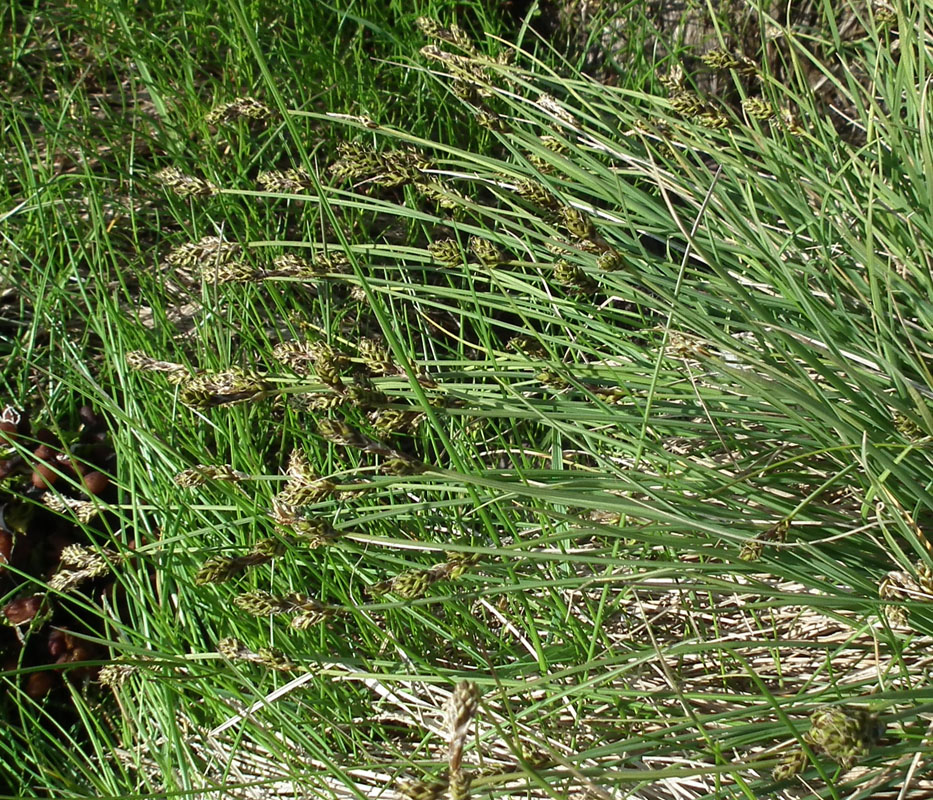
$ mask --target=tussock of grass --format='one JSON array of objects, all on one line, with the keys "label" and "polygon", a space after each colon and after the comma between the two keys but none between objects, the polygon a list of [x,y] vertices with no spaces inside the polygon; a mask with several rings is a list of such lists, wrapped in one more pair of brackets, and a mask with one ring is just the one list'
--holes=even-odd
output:
[{"label": "tussock of grass", "polygon": [[[379,24],[327,10],[347,49],[327,62],[339,91],[325,102],[276,77],[297,53],[264,40],[264,5],[235,4],[224,51],[250,95],[169,101],[176,85],[195,87],[192,56],[174,67],[152,41],[134,48],[132,30],[173,31],[165,17],[141,22],[117,11],[109,67],[130,47],[151,109],[142,155],[112,115],[93,116],[86,91],[74,93],[89,128],[19,117],[3,143],[18,180],[6,188],[11,226],[3,247],[19,317],[2,328],[10,402],[59,409],[90,401],[108,416],[118,458],[118,492],[100,521],[80,523],[88,540],[116,555],[110,568],[121,599],[77,586],[72,598],[101,621],[76,632],[113,655],[103,685],[66,683],[67,696],[40,701],[21,692],[22,666],[3,673],[10,697],[0,752],[23,770],[6,776],[13,794],[260,796],[562,796],[639,797],[878,796],[918,777],[927,746],[929,609],[929,289],[931,225],[925,108],[929,24],[923,2],[884,18],[849,8],[861,26],[842,41],[829,20],[811,36],[779,24],[781,59],[707,57],[734,86],[720,98],[669,63],[655,92],[623,81],[612,88],[582,77],[542,45],[534,53],[442,23]],[[408,123],[380,101],[343,94],[354,61],[410,88],[419,112]],[[839,52],[817,89],[797,63],[836,43]],[[407,68],[361,58],[370,34]],[[53,154],[75,150],[85,159],[64,179]],[[20,91],[39,95],[25,62],[13,61]],[[442,715],[453,691],[464,713]],[[11,482],[3,492],[34,502]],[[847,125],[830,105],[843,98]]]}]

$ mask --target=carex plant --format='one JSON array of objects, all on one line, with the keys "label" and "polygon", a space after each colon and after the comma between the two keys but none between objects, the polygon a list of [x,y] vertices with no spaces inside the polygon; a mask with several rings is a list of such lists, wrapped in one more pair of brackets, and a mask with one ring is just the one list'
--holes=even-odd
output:
[{"label": "carex plant", "polygon": [[[707,787],[691,796],[751,796],[812,769],[828,797],[838,784],[889,780],[882,766],[907,756],[924,704],[906,631],[929,634],[929,398],[931,212],[916,188],[927,186],[921,79],[931,67],[922,5],[891,17],[863,13],[835,68],[824,71],[860,121],[859,135],[837,122],[812,83],[780,81],[772,68],[774,50],[790,65],[812,56],[803,37],[771,18],[758,53],[708,49],[699,63],[735,81],[739,105],[706,95],[678,63],[662,66],[657,93],[615,88],[551,71],[527,53],[469,38],[460,27],[424,20],[420,66],[448,86],[468,118],[487,128],[490,147],[474,153],[360,116],[292,110],[286,116],[342,127],[345,140],[329,165],[302,162],[261,172],[257,187],[222,187],[252,202],[306,204],[320,213],[319,237],[240,242],[212,236],[176,247],[166,261],[235,300],[238,292],[313,291],[324,313],[267,324],[269,349],[251,367],[187,368],[132,353],[131,364],[189,408],[192,421],[269,403],[286,447],[267,473],[250,476],[225,463],[190,465],[177,482],[194,493],[223,483],[250,496],[262,534],[249,547],[205,555],[190,571],[203,590],[227,593],[234,613],[265,621],[254,646],[223,636],[217,647],[234,665],[313,670],[307,650],[323,642],[378,669],[456,681],[467,671],[503,704],[502,736],[549,752],[544,772],[527,765],[512,777],[540,793],[667,782],[706,773]],[[904,667],[892,678],[854,672],[866,632],[884,662]],[[452,758],[447,779],[418,784],[430,795],[468,796],[471,783]],[[207,202],[218,188],[169,170],[161,175],[168,189]],[[392,747],[372,739],[362,761],[385,765]],[[821,639],[828,625],[843,638]]]}]

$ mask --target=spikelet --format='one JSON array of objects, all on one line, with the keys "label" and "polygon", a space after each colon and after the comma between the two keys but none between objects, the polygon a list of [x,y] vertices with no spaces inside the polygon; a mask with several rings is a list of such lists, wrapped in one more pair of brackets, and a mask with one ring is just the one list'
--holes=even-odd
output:
[{"label": "spikelet", "polygon": [[[563,140],[555,136],[548,134],[538,137],[539,143],[547,150],[553,153],[561,155],[568,153],[569,149],[569,145]],[[540,174],[549,174],[555,172],[555,165],[550,161],[544,157],[533,152],[529,152],[527,156],[528,163]]]},{"label": "spikelet", "polygon": [[123,686],[130,676],[139,671],[138,666],[117,661],[106,665],[101,668],[98,677],[98,681],[103,685],[115,690]]},{"label": "spikelet", "polygon": [[456,770],[451,770],[448,779],[448,794],[451,800],[469,800],[470,792],[473,777],[472,773],[458,769]]},{"label": "spikelet", "polygon": [[469,727],[475,717],[478,707],[480,694],[477,685],[471,681],[463,681],[458,683],[445,706],[445,720],[450,748],[449,753],[449,767],[451,772],[460,771],[463,745],[469,733]]},{"label": "spikelet", "polygon": [[657,76],[660,83],[671,93],[676,93],[684,90],[685,86],[684,79],[684,73],[682,65],[678,64],[673,64],[666,73],[658,71]]},{"label": "spikelet", "polygon": [[251,651],[240,641],[232,636],[220,639],[217,643],[217,651],[224,657],[232,661],[237,660],[248,661],[260,664],[276,671],[292,671],[298,668],[296,664],[287,658],[282,651],[272,648],[261,648],[256,652]]},{"label": "spikelet", "polygon": [[67,497],[49,492],[45,492],[41,499],[44,505],[52,511],[62,514],[72,513],[79,523],[85,524],[89,522],[102,510],[100,505],[91,501],[85,501]]},{"label": "spikelet", "polygon": [[462,55],[450,53],[433,44],[422,47],[420,51],[421,55],[433,61],[439,62],[448,69],[453,79],[451,88],[455,95],[477,107],[482,107],[484,99],[493,95],[488,86],[490,78],[488,63],[478,55],[464,35],[460,38],[455,31],[455,25],[450,30],[451,37],[445,40],[466,51],[468,55]]},{"label": "spikelet", "polygon": [[397,454],[384,460],[380,466],[380,470],[383,474],[395,476],[399,476],[416,475],[424,472],[428,469],[427,465],[417,460]]},{"label": "spikelet", "polygon": [[719,109],[708,108],[693,117],[693,121],[704,127],[712,129],[722,129],[730,125],[730,120],[728,116]]},{"label": "spikelet", "polygon": [[907,415],[899,411],[895,411],[892,416],[892,421],[896,430],[906,438],[912,441],[916,441],[924,437],[924,431],[921,426]]},{"label": "spikelet", "polygon": [[743,546],[739,554],[739,558],[744,561],[754,561],[760,558],[766,544],[770,542],[784,542],[790,525],[789,520],[783,520],[775,525],[752,538],[744,542]]},{"label": "spikelet", "polygon": [[476,565],[480,561],[481,555],[458,551],[450,551],[445,553],[447,560],[443,567],[445,573],[445,577],[449,580],[455,580],[459,578],[470,568]]},{"label": "spikelet", "polygon": [[463,257],[459,245],[451,238],[439,240],[433,242],[428,245],[428,251],[436,262],[448,267],[459,267],[463,262]]},{"label": "spikelet", "polygon": [[574,237],[582,240],[595,238],[595,230],[592,222],[589,216],[579,209],[569,206],[562,206],[559,211],[560,224]]},{"label": "spikelet", "polygon": [[379,339],[363,337],[357,341],[359,356],[366,368],[374,376],[385,376],[398,374],[402,371],[395,362],[387,347]]},{"label": "spikelet", "polygon": [[272,356],[278,361],[288,366],[291,370],[300,375],[307,375],[310,371],[315,356],[308,342],[296,341],[278,342],[272,349]]},{"label": "spikelet", "polygon": [[536,379],[545,386],[557,391],[563,391],[567,389],[572,388],[572,384],[567,379],[550,369],[545,369],[535,375]]},{"label": "spikelet", "polygon": [[295,448],[290,452],[286,470],[287,474],[293,478],[302,478],[306,476],[313,475],[308,457],[304,450],[300,448]]},{"label": "spikelet", "polygon": [[218,555],[210,558],[202,564],[195,576],[194,581],[195,585],[217,584],[225,582],[242,571],[237,559]]},{"label": "spikelet", "polygon": [[312,263],[313,267],[319,275],[323,276],[348,274],[352,271],[350,259],[345,253],[333,250],[330,252],[320,252],[315,254]]},{"label": "spikelet", "polygon": [[175,195],[182,197],[199,197],[215,195],[219,192],[219,188],[208,180],[187,175],[175,167],[166,167],[154,173],[153,177],[166,187],[172,190]]},{"label": "spikelet", "polygon": [[757,97],[744,98],[742,102],[743,111],[751,118],[766,121],[771,119],[775,116],[775,112],[772,106],[767,102]]},{"label": "spikelet", "polygon": [[599,285],[594,281],[579,267],[561,258],[554,266],[554,277],[570,294],[583,295],[592,295],[598,291]]},{"label": "spikelet", "polygon": [[89,547],[75,544],[65,547],[62,552],[59,570],[49,579],[48,584],[50,588],[60,592],[70,592],[86,581],[107,575],[113,566],[122,562],[122,557],[115,553],[108,551],[100,553]]},{"label": "spikelet", "polygon": [[546,360],[549,355],[547,349],[535,338],[526,334],[518,334],[508,342],[507,347],[511,351],[523,354],[529,359]]},{"label": "spikelet", "polygon": [[200,270],[205,270],[235,263],[242,257],[243,249],[238,243],[226,241],[216,236],[206,236],[195,242],[185,243],[173,249],[165,258],[165,263],[175,268],[196,268]]},{"label": "spikelet", "polygon": [[274,269],[267,275],[275,277],[291,277],[309,281],[346,274],[350,271],[350,261],[344,253],[337,252],[329,253],[322,252],[315,255],[311,261],[291,253],[282,254],[273,259]]},{"label": "spikelet", "polygon": [[505,133],[509,131],[510,127],[502,116],[488,109],[480,109],[476,115],[476,122],[481,127],[496,133]]},{"label": "spikelet", "polygon": [[624,388],[616,386],[610,387],[592,386],[588,389],[605,403],[612,405],[621,405],[629,398],[630,394]]},{"label": "spikelet", "polygon": [[319,608],[321,609],[307,610],[303,611],[291,619],[290,626],[297,630],[305,630],[318,625],[335,615],[336,611],[330,608]]},{"label": "spikelet", "polygon": [[349,359],[344,355],[325,342],[317,342],[309,346],[309,350],[317,375],[321,382],[338,391],[342,391],[345,387],[341,378],[341,373],[349,364]]},{"label": "spikelet", "polygon": [[295,506],[299,507],[318,503],[334,495],[336,490],[336,485],[327,479],[313,477],[309,475],[289,480],[285,487],[275,498],[279,502],[289,506]]},{"label": "spikelet", "polygon": [[625,258],[622,253],[613,249],[607,249],[597,259],[597,267],[604,272],[612,272],[621,269],[625,264]]},{"label": "spikelet", "polygon": [[243,611],[254,616],[270,616],[284,614],[296,614],[289,624],[294,628],[303,630],[320,623],[336,615],[340,610],[334,607],[324,605],[312,598],[295,593],[282,596],[277,596],[265,591],[253,591],[234,597],[234,604]]},{"label": "spikelet", "polygon": [[468,198],[448,185],[436,180],[425,180],[415,179],[414,184],[417,189],[425,198],[434,202],[444,210],[451,211],[462,208],[467,204]]},{"label": "spikelet", "polygon": [[863,709],[841,706],[817,708],[811,715],[811,728],[805,735],[806,741],[817,750],[823,753],[845,769],[850,769],[868,756],[870,748],[879,741],[883,734],[885,726],[878,720],[877,716]]},{"label": "spikelet", "polygon": [[323,520],[316,520],[302,519],[292,526],[293,533],[313,549],[334,543],[342,536],[342,532],[338,531],[329,523]]},{"label": "spikelet", "polygon": [[256,179],[261,189],[268,192],[285,193],[297,193],[313,188],[313,181],[310,175],[302,166],[298,168],[292,168],[282,171],[277,170],[260,172]]},{"label": "spikelet", "polygon": [[346,423],[338,420],[324,418],[318,422],[318,432],[325,440],[338,445],[360,448],[366,448],[368,444],[368,439]]},{"label": "spikelet", "polygon": [[126,353],[125,358],[127,365],[133,370],[153,372],[165,373],[171,382],[178,383],[190,374],[189,370],[181,364],[157,360],[140,351],[131,351]]},{"label": "spikelet", "polygon": [[723,71],[730,70],[746,76],[755,75],[758,71],[757,63],[749,57],[736,53],[730,53],[724,50],[711,50],[700,57],[701,61],[710,68]]},{"label": "spikelet", "polygon": [[424,414],[416,411],[403,411],[398,409],[382,408],[370,413],[368,418],[376,433],[382,437],[405,433],[411,433],[424,418]]},{"label": "spikelet", "polygon": [[275,671],[289,672],[297,669],[297,665],[288,658],[281,650],[274,648],[267,648],[263,647],[258,649],[255,655],[255,662]]},{"label": "spikelet", "polygon": [[447,783],[439,781],[429,781],[418,780],[414,781],[401,781],[397,782],[396,787],[399,793],[411,800],[438,800],[443,795],[447,788]]},{"label": "spikelet", "polygon": [[[884,600],[903,601],[903,588],[906,582],[910,577],[907,573],[895,572],[889,572],[879,585],[879,597]],[[889,623],[893,628],[907,628],[909,623],[909,615],[906,607],[898,605],[884,605],[883,612]]]},{"label": "spikelet", "polygon": [[214,125],[224,122],[229,122],[241,119],[257,121],[266,121],[274,117],[274,112],[267,106],[255,98],[249,97],[240,97],[230,102],[216,106],[205,116],[205,121],[209,124]]},{"label": "spikelet", "polygon": [[233,637],[226,637],[218,640],[216,647],[219,653],[227,659],[233,660],[246,657],[244,654],[249,652],[245,647],[241,641]]},{"label": "spikelet", "polygon": [[347,396],[335,392],[330,393],[315,393],[299,397],[295,397],[291,398],[292,404],[299,408],[314,411],[330,411],[340,407],[347,403]]},{"label": "spikelet", "polygon": [[287,470],[289,478],[284,488],[273,500],[273,508],[291,509],[294,514],[294,507],[316,503],[333,495],[336,489],[335,485],[331,482],[318,476],[311,468],[304,453],[301,449],[295,448],[290,455]]},{"label": "spikelet", "polygon": [[209,481],[215,481],[235,483],[249,479],[248,475],[234,469],[229,465],[196,465],[195,467],[187,468],[174,476],[173,482],[177,485],[186,489],[203,485]]},{"label": "spikelet", "polygon": [[262,539],[247,554],[237,557],[231,557],[219,555],[213,556],[203,563],[196,574],[194,579],[195,585],[216,584],[223,583],[241,573],[250,567],[266,563],[285,553],[285,544],[277,539]]},{"label": "spikelet", "polygon": [[569,152],[569,145],[563,140],[555,136],[548,134],[546,134],[539,137],[540,143],[547,149],[552,152],[560,154],[565,154]]},{"label": "spikelet", "polygon": [[415,183],[424,179],[425,173],[435,167],[434,162],[423,154],[412,148],[379,152],[358,142],[340,142],[338,146],[339,159],[329,167],[329,172],[339,181],[365,181],[389,188]]},{"label": "spikelet", "polygon": [[536,102],[537,107],[543,111],[549,116],[561,123],[572,126],[574,122],[573,116],[550,95],[543,92]]},{"label": "spikelet", "polygon": [[358,376],[357,382],[347,388],[346,393],[346,397],[348,404],[366,410],[372,409],[388,402],[388,397],[386,394],[369,383],[365,376]]},{"label": "spikelet", "polygon": [[421,17],[416,20],[416,26],[426,37],[451,44],[476,56],[475,47],[465,30],[456,24],[446,27],[442,26],[438,21],[427,17]]},{"label": "spikelet", "polygon": [[270,387],[259,375],[245,370],[231,369],[224,372],[211,373],[205,372],[190,376],[181,382],[179,396],[181,402],[193,408],[206,408],[254,401],[262,398]]},{"label": "spikelet", "polygon": [[281,502],[278,498],[274,498],[269,515],[277,524],[288,529],[291,538],[313,549],[332,544],[340,538],[342,532],[337,530],[326,520],[319,518],[310,518],[299,513],[296,507]]},{"label": "spikelet", "polygon": [[93,577],[106,574],[110,571],[111,561],[120,560],[114,553],[108,552],[102,554],[87,546],[73,544],[65,547],[61,552],[60,563],[65,566],[74,567],[78,569],[85,570]]},{"label": "spikelet", "polygon": [[392,581],[392,591],[400,597],[409,600],[423,597],[431,585],[439,579],[432,570],[410,570],[399,575]]},{"label": "spikelet", "polygon": [[292,277],[309,280],[318,277],[322,277],[320,273],[311,262],[297,255],[290,253],[277,255],[273,260],[273,275],[283,277]]},{"label": "spikelet", "polygon": [[[910,601],[910,605],[922,602],[933,602],[933,577],[929,568],[920,561],[914,567],[915,575],[905,571],[889,571],[879,585],[879,595],[881,599],[899,602]],[[885,605],[884,612],[890,624],[897,628],[907,627],[909,622],[908,605]]]},{"label": "spikelet", "polygon": [[781,762],[772,769],[772,779],[777,782],[788,780],[806,769],[809,762],[808,756],[803,749],[798,747],[783,756]]},{"label": "spikelet", "polygon": [[452,580],[458,578],[471,566],[478,562],[479,555],[458,552],[451,552],[446,554],[447,560],[428,569],[412,569],[398,575],[394,579],[370,586],[370,593],[377,594],[391,592],[406,600],[411,600],[423,597],[431,586],[443,580]]},{"label": "spikelet", "polygon": [[328,171],[339,181],[350,180],[350,181],[370,175],[379,169],[379,163],[373,150],[357,142],[340,142],[337,147],[339,159],[330,166]]},{"label": "spikelet", "polygon": [[786,107],[780,109],[778,114],[781,125],[787,133],[793,136],[800,136],[804,134],[805,130],[795,114],[791,109]]},{"label": "spikelet", "polygon": [[476,236],[471,236],[469,240],[469,246],[471,251],[480,263],[487,267],[495,267],[501,264],[506,260],[501,250],[492,242],[487,239]]},{"label": "spikelet", "polygon": [[430,17],[418,17],[415,22],[417,29],[428,38],[440,38],[444,29],[440,22]]},{"label": "spikelet", "polygon": [[706,107],[701,98],[694,92],[687,90],[682,90],[672,94],[669,99],[671,106],[674,111],[682,116],[689,117],[693,117],[703,112]]},{"label": "spikelet", "polygon": [[293,604],[287,600],[262,590],[256,590],[236,596],[233,601],[237,608],[253,616],[268,616],[286,613],[293,610]]},{"label": "spikelet", "polygon": [[888,0],[872,0],[871,5],[871,11],[874,22],[880,28],[886,28],[896,25],[897,21],[897,13],[893,4]]},{"label": "spikelet", "polygon": [[516,184],[515,191],[521,198],[539,207],[548,211],[554,211],[560,207],[560,204],[556,197],[542,184],[538,181],[533,179],[523,179]]}]

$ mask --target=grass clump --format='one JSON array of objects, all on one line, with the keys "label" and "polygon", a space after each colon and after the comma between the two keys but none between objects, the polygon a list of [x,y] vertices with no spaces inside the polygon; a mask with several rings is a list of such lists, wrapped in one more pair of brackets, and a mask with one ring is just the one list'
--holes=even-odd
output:
[{"label": "grass clump", "polygon": [[[922,77],[929,69],[927,6],[919,3],[882,25],[853,7],[859,34],[839,42],[831,18],[811,38],[780,24],[780,53],[710,50],[703,61],[733,81],[728,93],[711,94],[689,66],[664,65],[655,86],[596,84],[541,48],[535,54],[437,19],[411,20],[409,79],[451,113],[449,126],[402,124],[388,111],[291,105],[240,6],[236,36],[254,63],[263,98],[226,99],[189,127],[198,142],[227,142],[240,169],[192,169],[168,149],[150,214],[166,220],[147,255],[160,271],[119,278],[113,300],[94,288],[113,265],[82,240],[64,243],[83,258],[49,299],[29,298],[32,332],[59,307],[88,330],[78,344],[61,327],[40,361],[44,381],[10,380],[8,392],[55,384],[58,398],[90,393],[111,415],[119,488],[92,540],[136,555],[106,561],[124,596],[119,604],[83,595],[105,627],[80,634],[108,650],[104,686],[67,684],[74,720],[55,722],[44,701],[15,694],[8,752],[21,758],[28,726],[42,730],[17,785],[107,794],[312,791],[332,796],[393,792],[410,798],[621,793],[639,797],[755,797],[807,785],[819,796],[879,796],[898,787],[906,762],[925,759],[929,577],[929,313],[930,209],[921,199],[927,158]],[[838,57],[825,75],[850,119],[843,125],[798,65],[835,43]],[[16,239],[75,206],[37,204]],[[48,772],[59,738],[75,745],[56,776]],[[456,118],[479,126],[470,142],[452,134]],[[312,153],[310,132],[327,130],[332,143]],[[99,244],[106,227],[91,219],[89,241]],[[10,334],[11,356],[34,345]],[[22,668],[5,676],[15,693]]]}]

